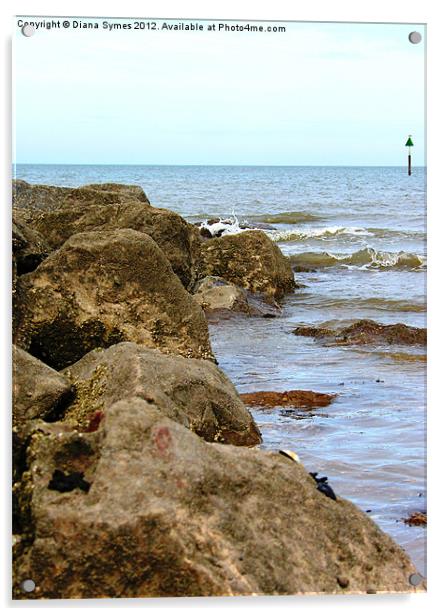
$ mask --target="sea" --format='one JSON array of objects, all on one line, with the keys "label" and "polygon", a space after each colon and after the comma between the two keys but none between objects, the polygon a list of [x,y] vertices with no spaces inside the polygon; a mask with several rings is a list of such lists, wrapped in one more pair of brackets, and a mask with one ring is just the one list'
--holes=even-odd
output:
[{"label": "sea", "polygon": [[215,166],[75,165],[16,165],[14,176],[29,182],[76,187],[87,183],[112,182],[142,185],[153,206],[171,209],[193,223],[214,219],[222,221],[223,233],[242,232],[242,227],[260,225],[293,264],[298,288],[283,300],[283,316],[275,319],[235,318],[210,324],[212,345],[220,367],[241,391],[305,389],[338,394],[330,406],[304,414],[287,409],[253,410],[267,450],[288,449],[295,451],[307,469],[327,476],[336,493],[354,502],[405,549],[422,574],[426,574],[426,528],[408,525],[403,521],[413,512],[426,511],[426,351],[423,346],[371,345],[356,347],[323,346],[322,342],[292,334],[294,327],[307,325],[337,328],[361,319],[372,319],[384,324],[400,323],[426,328],[426,168],[415,166],[410,177],[405,167]]}]

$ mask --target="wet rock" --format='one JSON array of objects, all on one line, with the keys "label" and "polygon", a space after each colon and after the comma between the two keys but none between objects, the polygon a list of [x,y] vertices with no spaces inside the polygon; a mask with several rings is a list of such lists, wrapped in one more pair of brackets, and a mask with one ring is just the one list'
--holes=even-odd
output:
[{"label": "wet rock", "polygon": [[21,466],[24,446],[34,420],[41,419],[47,421],[54,421],[60,417],[72,396],[72,389],[70,381],[64,376],[49,367],[23,350],[14,345],[12,354],[13,366],[12,407],[14,479],[18,479],[21,472]]},{"label": "wet rock", "polygon": [[250,316],[274,318],[281,315],[282,311],[276,302],[270,300],[266,301],[260,294],[254,294],[238,286],[228,282],[222,278],[214,276],[207,276],[196,284],[193,296],[206,313],[214,315],[222,312],[241,313]]},{"label": "wet rock", "polygon": [[205,239],[209,239],[213,237],[213,236],[210,230],[206,227],[200,227],[199,230],[200,236],[204,238]]},{"label": "wet rock", "polygon": [[290,407],[310,409],[329,405],[336,396],[335,394],[320,393],[307,390],[291,390],[283,392],[263,391],[239,394],[244,403],[249,406],[266,407]]},{"label": "wet rock", "polygon": [[271,299],[280,299],[287,293],[295,290],[295,282],[290,262],[264,232],[255,230],[243,232],[239,234],[227,235],[204,242],[200,245],[200,254],[196,259],[198,273],[200,278],[207,276],[220,276],[229,282],[255,293],[260,293]]},{"label": "wet rock", "polygon": [[313,327],[298,327],[292,332],[298,336],[306,336],[320,339],[329,344],[349,345],[378,344],[410,345],[417,344],[426,345],[427,333],[425,328],[417,328],[403,324],[383,325],[371,320],[360,320],[347,327],[337,330]]},{"label": "wet rock", "polygon": [[242,445],[255,445],[261,442],[260,434],[252,417],[244,406],[231,382],[215,365],[208,361],[187,359],[177,356],[169,356],[133,343],[122,343],[105,350],[92,352],[63,372],[73,383],[77,396],[65,414],[65,420],[82,430],[91,425],[91,421],[98,412],[104,414],[107,407],[124,398],[138,396],[155,404],[163,414],[185,426],[207,440]]},{"label": "wet rock", "polygon": [[45,185],[35,185],[19,179],[13,181],[12,188],[13,206],[18,208],[46,210],[56,209],[65,206],[69,207],[94,204],[100,205],[138,200],[150,204],[141,187],[117,184],[94,184],[77,188],[73,188]]},{"label": "wet rock", "polygon": [[[81,232],[102,231],[110,231],[122,229],[132,229],[149,235],[159,246],[170,262],[174,271],[186,288],[194,281],[193,272],[195,244],[200,242],[198,230],[173,211],[151,207],[148,202],[137,201],[133,198],[124,203],[91,203],[86,208],[84,203],[75,202],[68,207],[64,206],[45,210],[16,210],[16,216],[21,220],[44,235],[52,250],[59,248],[73,235]],[[107,194],[107,191],[96,189],[97,194]]]},{"label": "wet rock", "polygon": [[426,512],[414,512],[407,518],[403,520],[404,522],[410,526],[426,526],[427,524],[427,516]]},{"label": "wet rock", "polygon": [[107,347],[125,340],[132,341],[170,353],[183,355],[188,357],[213,358],[204,313],[183,287],[160,248],[148,235],[129,229],[116,231],[80,233],[71,237],[59,250],[54,252],[33,272],[20,277],[17,284],[20,295],[21,308],[14,336],[15,343],[58,370],[77,361],[93,348]]},{"label": "wet rock", "polygon": [[[139,398],[125,399],[107,409],[101,427],[94,434],[60,433],[56,424],[36,432],[31,441],[23,490],[27,526],[26,541],[14,564],[14,597],[20,599],[30,598],[19,586],[23,579],[33,579],[37,585],[32,598],[164,597],[254,595],[283,595],[309,592],[344,593],[342,578],[347,571],[348,592],[384,591],[417,592],[407,581],[415,569],[405,552],[354,505],[338,497],[335,502],[316,490],[304,467],[276,453],[208,443],[161,413],[156,406]],[[67,475],[79,472],[90,486],[87,492],[78,487],[63,493],[48,488],[56,469]]]}]

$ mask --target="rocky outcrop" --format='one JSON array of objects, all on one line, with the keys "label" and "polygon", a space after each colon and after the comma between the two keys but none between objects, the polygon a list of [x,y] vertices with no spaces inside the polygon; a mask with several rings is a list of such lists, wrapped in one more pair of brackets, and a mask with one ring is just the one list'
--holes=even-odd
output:
[{"label": "rocky outcrop", "polygon": [[117,231],[81,233],[73,236],[57,251],[53,252],[34,272],[21,276],[17,284],[21,305],[14,334],[15,343],[56,369],[61,369],[77,361],[88,352],[98,347],[107,347],[122,341],[132,341],[153,348],[160,348],[163,352],[198,358],[213,358],[205,317],[201,309],[183,287],[158,245],[146,234],[127,229]]},{"label": "rocky outcrop", "polygon": [[427,332],[425,328],[417,328],[403,324],[383,325],[371,320],[360,320],[347,327],[336,330],[314,327],[298,327],[292,332],[298,336],[306,336],[321,340],[327,344],[350,345],[377,344],[413,345],[416,344],[425,345],[427,340]]},{"label": "rocky outcrop", "polygon": [[196,260],[198,272],[197,278],[203,278],[207,276],[217,276],[254,293],[260,293],[271,299],[281,299],[285,293],[293,291],[295,287],[295,282],[290,262],[264,232],[253,230],[237,234],[227,235],[202,242],[199,256]]},{"label": "rocky outcrop", "polygon": [[13,187],[13,200],[16,220],[43,235],[51,250],[59,249],[73,234],[90,231],[106,231],[130,228],[148,234],[159,246],[170,262],[174,271],[187,289],[191,290],[198,280],[210,275],[221,277],[231,283],[255,294],[261,294],[271,300],[279,299],[295,288],[293,273],[289,261],[266,234],[258,230],[246,231],[236,235],[226,235],[205,241],[197,226],[190,224],[175,212],[151,206],[144,192],[140,187],[115,184],[94,184],[73,188],[29,184],[21,180],[15,180]]},{"label": "rocky outcrop", "polygon": [[70,381],[64,376],[44,364],[18,347],[13,346],[12,362],[13,367],[12,409],[14,476],[18,477],[20,462],[24,454],[23,447],[30,431],[32,422],[37,419],[48,421],[58,419],[72,395],[72,389]]},{"label": "rocky outcrop", "polygon": [[76,397],[65,413],[64,419],[80,430],[88,429],[97,416],[101,417],[112,404],[125,398],[139,397],[156,405],[164,415],[182,424],[208,441],[217,441],[239,445],[255,445],[261,442],[260,434],[250,413],[246,410],[230,380],[210,361],[186,359],[178,356],[168,356],[158,351],[131,343],[122,343],[105,350],[92,351],[75,364],[67,368],[64,373],[74,385]]},{"label": "rocky outcrop", "polygon": [[257,294],[256,295],[219,277],[213,276],[207,276],[196,284],[193,297],[208,315],[221,315],[235,313],[240,313],[250,316],[272,318],[281,315],[281,310],[279,306],[269,298],[266,302],[261,295]]},{"label": "rocky outcrop", "polygon": [[[16,211],[16,216],[21,220],[43,234],[52,250],[59,248],[73,235],[81,232],[102,231],[112,231],[122,229],[132,229],[149,235],[159,246],[169,261],[184,286],[188,288],[194,280],[194,258],[195,246],[199,239],[199,232],[194,226],[189,224],[179,215],[169,210],[151,207],[148,202],[134,199],[133,190],[129,192],[130,199],[124,203],[119,202],[90,204],[86,208],[83,202],[76,202],[67,207],[65,206],[42,210],[23,209]],[[107,194],[106,190],[100,190],[100,185],[93,185],[99,194]]]},{"label": "rocky outcrop", "polygon": [[92,204],[101,205],[112,203],[122,203],[137,200],[149,204],[149,201],[144,192],[139,186],[124,185],[111,183],[107,184],[94,184],[77,188],[72,188],[55,186],[31,184],[23,180],[13,180],[12,189],[13,207],[31,209],[48,210],[57,209],[64,206],[68,207]]},{"label": "rocky outcrop", "polygon": [[241,398],[246,405],[254,407],[288,407],[309,409],[328,406],[336,396],[335,394],[320,393],[307,390],[290,390],[284,392],[262,391],[240,394]]},{"label": "rocky outcrop", "polygon": [[408,578],[415,570],[407,555],[363,513],[346,500],[327,498],[301,465],[278,454],[206,442],[159,411],[155,404],[133,397],[108,407],[98,430],[90,434],[64,431],[64,425],[46,425],[33,435],[28,455],[28,470],[23,477],[23,531],[15,564],[15,598],[30,598],[20,587],[21,580],[32,579],[37,584],[31,598],[65,598],[252,595],[273,594],[415,591]]}]

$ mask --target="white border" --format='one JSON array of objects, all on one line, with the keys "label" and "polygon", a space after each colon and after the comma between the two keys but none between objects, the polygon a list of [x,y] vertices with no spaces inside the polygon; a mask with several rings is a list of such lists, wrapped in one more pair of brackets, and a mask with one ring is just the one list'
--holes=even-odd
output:
[{"label": "white border", "polygon": [[10,311],[8,302],[10,277],[10,161],[11,141],[10,64],[10,45],[13,15],[135,16],[185,18],[217,18],[328,21],[353,21],[427,23],[428,33],[428,257],[429,266],[428,281],[429,374],[428,405],[429,462],[428,533],[428,594],[408,596],[371,596],[213,599],[203,600],[137,600],[36,602],[23,607],[23,603],[9,601],[10,589],[9,539],[10,513],[8,474],[2,472],[2,541],[1,594],[4,607],[27,612],[35,608],[82,609],[83,614],[97,607],[115,608],[123,611],[133,607],[148,608],[152,614],[180,610],[187,612],[209,610],[213,612],[249,610],[265,614],[272,610],[300,610],[326,614],[354,611],[375,616],[375,610],[419,615],[419,610],[430,610],[443,603],[440,593],[443,574],[442,544],[445,530],[441,529],[443,496],[443,460],[439,457],[444,436],[444,405],[441,401],[440,385],[444,372],[444,341],[443,336],[444,304],[441,293],[444,283],[445,243],[443,239],[445,202],[443,185],[445,169],[443,117],[445,106],[443,79],[441,75],[445,58],[443,9],[441,0],[377,0],[367,3],[356,0],[320,0],[304,3],[293,0],[275,0],[271,3],[247,0],[229,0],[211,3],[203,0],[125,1],[80,0],[76,2],[8,0],[0,5],[3,58],[1,65],[3,86],[1,100],[2,135],[4,135],[0,166],[3,182],[1,214],[2,218],[1,267],[2,300],[1,375],[3,402],[2,457],[8,469],[10,447],[8,407],[10,393],[9,356]]}]

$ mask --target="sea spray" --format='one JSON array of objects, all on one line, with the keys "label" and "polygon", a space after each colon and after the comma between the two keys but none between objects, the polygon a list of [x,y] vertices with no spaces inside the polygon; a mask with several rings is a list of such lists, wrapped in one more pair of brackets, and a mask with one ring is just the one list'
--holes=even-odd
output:
[{"label": "sea spray", "polygon": [[214,219],[207,220],[201,223],[200,228],[202,229],[206,229],[210,232],[213,237],[219,237],[224,235],[228,235],[240,233],[246,229],[241,227],[237,216],[234,210],[232,210],[231,216],[224,218],[219,217],[218,221]]}]

